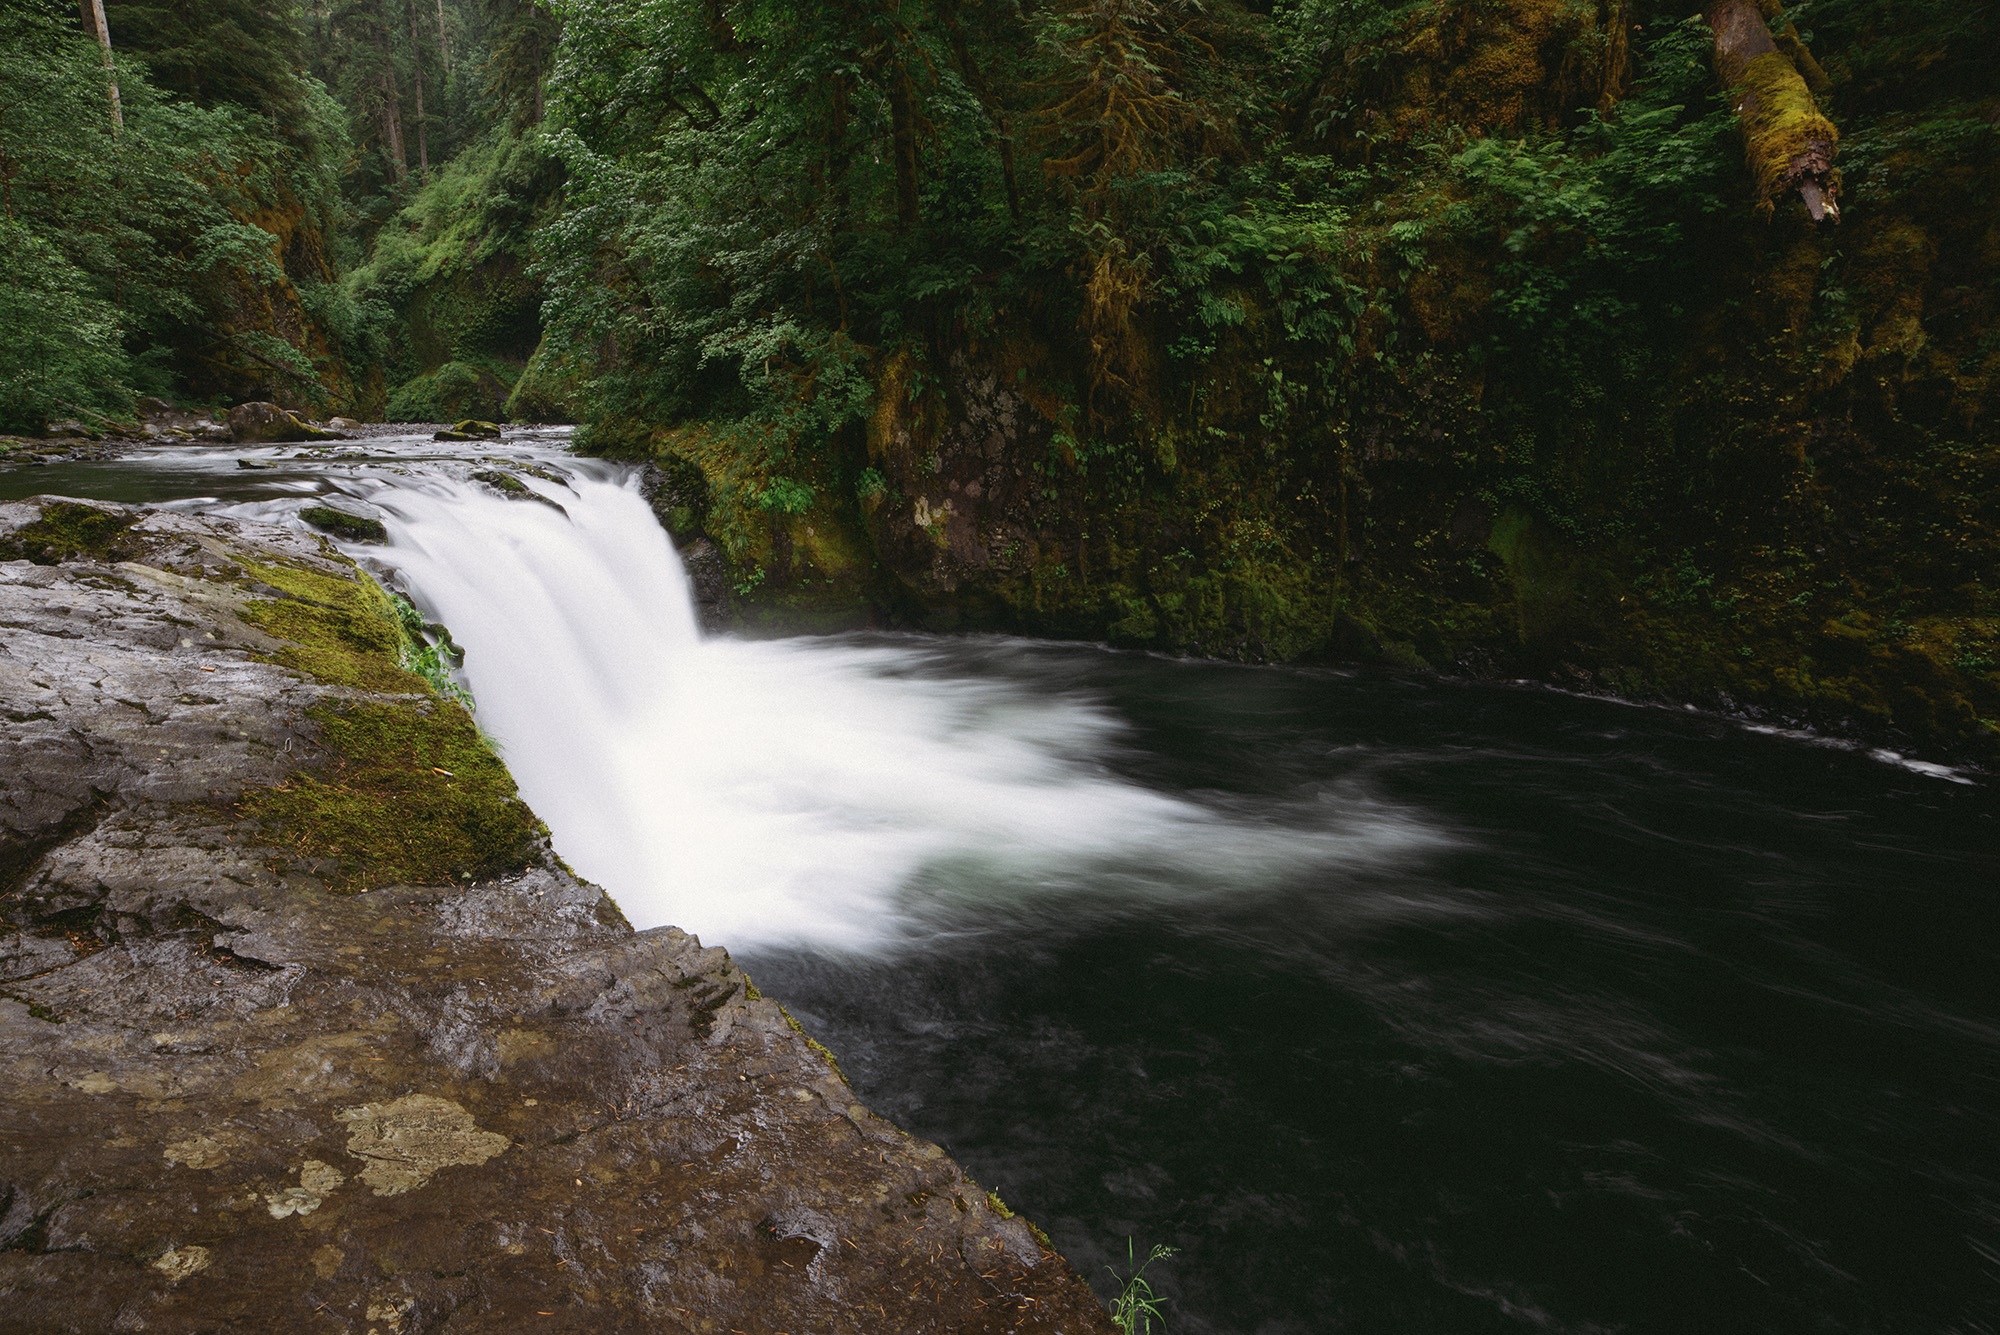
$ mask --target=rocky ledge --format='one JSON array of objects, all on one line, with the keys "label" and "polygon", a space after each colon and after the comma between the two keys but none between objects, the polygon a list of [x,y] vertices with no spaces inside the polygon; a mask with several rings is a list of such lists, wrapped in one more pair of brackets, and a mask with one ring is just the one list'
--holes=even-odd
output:
[{"label": "rocky ledge", "polygon": [[389,597],[326,544],[282,528],[45,499],[0,507],[0,1259],[0,1331],[292,1330],[408,1335],[448,1331],[1109,1331],[1109,1321],[1067,1263],[937,1149],[861,1107],[832,1060],[718,950],[672,928],[634,933],[604,893],[566,873],[463,710],[427,680]]}]

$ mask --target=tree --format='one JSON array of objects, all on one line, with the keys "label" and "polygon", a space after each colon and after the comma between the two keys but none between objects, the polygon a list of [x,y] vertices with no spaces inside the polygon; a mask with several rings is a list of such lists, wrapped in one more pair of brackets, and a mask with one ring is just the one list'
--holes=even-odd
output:
[{"label": "tree", "polygon": [[85,30],[94,37],[100,46],[109,92],[111,120],[115,130],[123,127],[123,116],[111,38],[102,0],[79,0]]}]

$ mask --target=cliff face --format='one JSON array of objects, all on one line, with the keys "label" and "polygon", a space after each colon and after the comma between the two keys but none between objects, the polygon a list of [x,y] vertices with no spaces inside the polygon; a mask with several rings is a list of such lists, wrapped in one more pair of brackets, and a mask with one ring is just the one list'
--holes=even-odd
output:
[{"label": "cliff face", "polygon": [[276,1329],[395,1332],[482,1330],[896,1331],[1109,1330],[1101,1308],[1066,1264],[945,1157],[863,1109],[828,1056],[719,951],[670,928],[635,934],[603,893],[564,871],[462,711],[398,665],[398,632],[381,592],[329,548],[276,528],[45,500],[0,508],[0,977],[0,1331]]},{"label": "cliff face", "polygon": [[[608,411],[590,438],[692,471],[706,491],[683,510],[724,559],[738,617],[798,616],[801,605],[937,628],[984,626],[1255,660],[1333,656],[1513,676],[1729,708],[1989,763],[2000,756],[2000,422],[1994,330],[2000,318],[2000,93],[1989,61],[1992,11],[1842,0],[1812,9],[1811,51],[1779,5],[1416,1],[1398,6],[1301,6],[1298,32],[1239,13],[1271,75],[1263,137],[1181,166],[1172,190],[1125,184],[1090,233],[1115,237],[1138,285],[1114,332],[1099,326],[1089,253],[1043,273],[1010,259],[953,309],[910,306],[898,328],[844,345],[874,387],[866,412],[817,440],[797,425],[809,412],[717,423],[736,407],[690,377],[670,382],[702,420],[666,428]],[[802,404],[825,411],[840,364],[791,352],[746,369],[746,384],[798,384]]]}]

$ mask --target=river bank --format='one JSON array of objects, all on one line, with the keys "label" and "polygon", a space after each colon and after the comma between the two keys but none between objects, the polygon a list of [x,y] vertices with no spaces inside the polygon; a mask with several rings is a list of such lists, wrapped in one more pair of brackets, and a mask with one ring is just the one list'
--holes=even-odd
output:
[{"label": "river bank", "polygon": [[821,1050],[721,952],[669,927],[635,934],[607,895],[569,874],[465,714],[404,668],[392,606],[345,558],[298,530],[124,507],[39,500],[0,506],[4,801],[0,801],[0,1054],[11,1133],[0,1149],[0,1330],[562,1330],[1104,1330],[1108,1319],[1068,1265],[938,1150],[867,1112]]}]

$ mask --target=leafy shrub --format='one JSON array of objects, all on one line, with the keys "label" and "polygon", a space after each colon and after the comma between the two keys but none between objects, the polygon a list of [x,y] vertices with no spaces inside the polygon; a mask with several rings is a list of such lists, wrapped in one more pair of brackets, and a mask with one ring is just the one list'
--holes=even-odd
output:
[{"label": "leafy shrub", "polygon": [[385,420],[400,422],[451,422],[466,418],[502,420],[511,387],[501,374],[505,368],[451,361],[429,372],[411,378],[390,393],[385,410]]}]

